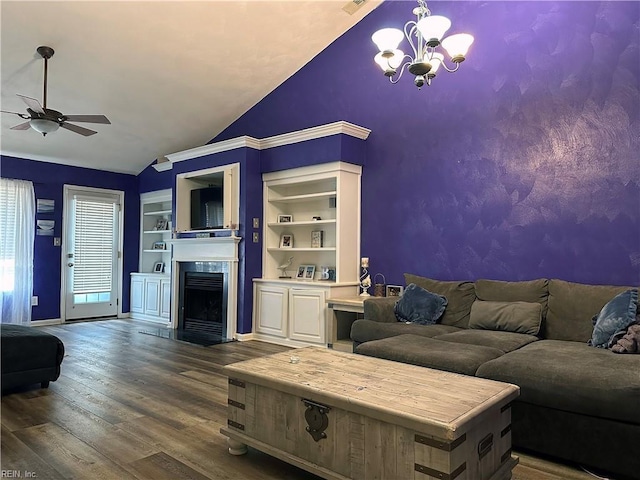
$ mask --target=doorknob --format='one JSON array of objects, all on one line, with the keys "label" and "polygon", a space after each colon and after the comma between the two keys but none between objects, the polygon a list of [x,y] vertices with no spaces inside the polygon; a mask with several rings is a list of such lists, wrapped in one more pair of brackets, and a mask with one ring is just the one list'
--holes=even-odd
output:
[{"label": "doorknob", "polygon": [[75,265],[72,263],[68,263],[67,265],[68,267],[72,267]]}]

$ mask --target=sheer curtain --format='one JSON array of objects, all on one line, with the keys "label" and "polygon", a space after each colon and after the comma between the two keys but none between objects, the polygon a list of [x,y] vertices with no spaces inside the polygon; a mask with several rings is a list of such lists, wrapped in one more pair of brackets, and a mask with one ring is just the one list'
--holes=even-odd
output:
[{"label": "sheer curtain", "polygon": [[31,299],[33,288],[33,260],[35,228],[35,196],[32,182],[20,180],[0,179],[0,303],[2,315],[1,319],[2,323],[29,324],[31,320]]}]

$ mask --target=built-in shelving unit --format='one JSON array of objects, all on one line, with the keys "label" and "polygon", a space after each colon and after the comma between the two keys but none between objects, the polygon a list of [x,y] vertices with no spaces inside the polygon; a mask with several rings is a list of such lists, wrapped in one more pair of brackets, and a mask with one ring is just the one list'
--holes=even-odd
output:
[{"label": "built-in shelving unit", "polygon": [[131,274],[131,314],[133,318],[148,320],[168,324],[170,314],[171,284],[170,280],[171,258],[172,207],[172,191],[168,189],[159,191],[144,193],[140,195],[140,238],[139,271]]},{"label": "built-in shelving unit", "polygon": [[[254,335],[260,339],[288,345],[327,344],[327,325],[328,313],[326,299],[357,295],[360,245],[360,189],[361,167],[343,162],[334,162],[263,174],[264,229],[263,234],[263,277],[254,281]],[[312,279],[297,273],[309,264],[316,268]],[[322,244],[312,241],[315,232],[321,232]],[[284,277],[279,267],[286,264],[293,257]],[[327,279],[326,271],[332,272]]]}]

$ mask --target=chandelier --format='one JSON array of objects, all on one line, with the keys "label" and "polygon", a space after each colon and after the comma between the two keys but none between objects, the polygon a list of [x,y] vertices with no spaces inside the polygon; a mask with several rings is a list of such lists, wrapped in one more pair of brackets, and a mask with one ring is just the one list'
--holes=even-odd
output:
[{"label": "chandelier", "polygon": [[[372,36],[372,40],[381,51],[373,58],[393,84],[398,82],[406,68],[415,76],[414,83],[419,89],[425,84],[430,85],[440,67],[449,72],[457,71],[474,39],[471,35],[464,33],[452,35],[446,38],[442,38],[451,25],[451,21],[444,16],[432,15],[426,4],[425,0],[416,0],[419,6],[413,9],[413,14],[417,17],[416,21],[408,21],[404,27],[404,35],[413,51],[414,57],[403,53],[398,47],[403,38],[403,31],[396,28],[384,28],[375,32]],[[440,46],[445,49],[455,66],[450,68],[445,63],[444,55],[436,50]]]}]

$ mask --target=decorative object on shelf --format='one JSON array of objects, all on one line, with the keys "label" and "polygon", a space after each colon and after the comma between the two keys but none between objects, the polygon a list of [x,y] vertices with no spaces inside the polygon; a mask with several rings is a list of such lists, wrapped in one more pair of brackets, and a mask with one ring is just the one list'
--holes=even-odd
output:
[{"label": "decorative object on shelf", "polygon": [[[372,40],[378,47],[380,52],[373,58],[393,84],[399,81],[406,67],[415,76],[414,83],[420,89],[425,83],[429,85],[441,66],[447,71],[452,73],[457,71],[474,39],[471,35],[464,33],[452,35],[446,38],[442,38],[451,25],[451,21],[444,16],[432,15],[428,8],[425,0],[417,0],[418,7],[414,8],[412,13],[417,17],[416,21],[408,21],[404,26],[404,35],[414,53],[414,57],[405,54],[398,47],[403,38],[403,31],[396,28],[384,28],[375,32],[372,36]],[[444,55],[435,49],[441,45],[447,52],[456,66],[450,69],[445,63]],[[394,80],[399,67],[400,72]],[[416,38],[415,45],[412,39]],[[408,60],[403,64],[404,59]]]},{"label": "decorative object on shelf", "polygon": [[320,248],[324,246],[324,231],[320,230],[315,230],[311,232],[311,247],[314,248]]},{"label": "decorative object on shelf", "polygon": [[281,235],[280,244],[280,248],[293,248],[293,235],[291,234],[283,234]]},{"label": "decorative object on shelf", "polygon": [[371,285],[371,279],[368,271],[369,265],[369,257],[361,257],[361,267],[360,284],[361,290],[360,296],[370,296],[368,290]]},{"label": "decorative object on shelf", "polygon": [[156,222],[156,224],[153,230],[158,231],[163,231],[167,230],[168,222],[168,220],[164,218],[158,218]]},{"label": "decorative object on shelf", "polygon": [[278,223],[289,223],[293,221],[293,216],[291,215],[287,215],[281,214],[283,215],[278,215]]},{"label": "decorative object on shelf", "polygon": [[321,219],[321,217],[319,216],[313,216],[312,219],[314,221],[320,221]]},{"label": "decorative object on shelf", "polygon": [[152,249],[155,250],[166,250],[166,243],[163,241],[157,241],[153,243]]},{"label": "decorative object on shelf", "polygon": [[321,266],[320,269],[320,280],[327,281],[335,281],[335,267],[331,266]]},{"label": "decorative object on shelf", "polygon": [[296,276],[297,279],[313,280],[314,275],[316,266],[314,265],[300,265],[298,268]]},{"label": "decorative object on shelf", "polygon": [[291,276],[287,274],[286,270],[292,263],[294,257],[292,256],[290,257],[289,257],[287,261],[278,267],[281,271],[281,275],[278,277],[282,279],[287,278],[291,278]]},{"label": "decorative object on shelf", "polygon": [[307,265],[306,267],[304,276],[305,280],[313,280],[315,272],[315,265]]},{"label": "decorative object on shelf", "polygon": [[402,296],[404,288],[403,286],[395,285],[387,285],[386,288],[386,296],[389,297],[397,297]]},{"label": "decorative object on shelf", "polygon": [[[374,277],[374,296],[377,297],[384,297],[386,292],[385,293],[386,280],[383,274],[379,273],[377,273]],[[380,277],[381,281],[380,283],[379,279]]]},{"label": "decorative object on shelf", "polygon": [[155,262],[153,268],[153,272],[156,273],[163,273],[165,265],[164,262]]}]

